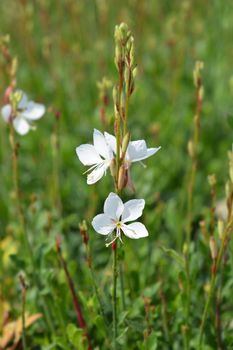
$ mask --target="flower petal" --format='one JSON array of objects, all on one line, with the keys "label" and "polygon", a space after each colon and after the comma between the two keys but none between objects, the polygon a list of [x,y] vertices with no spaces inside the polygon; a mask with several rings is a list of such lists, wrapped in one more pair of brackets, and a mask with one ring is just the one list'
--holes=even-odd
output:
[{"label": "flower petal", "polygon": [[120,197],[116,194],[111,192],[105,201],[104,206],[104,213],[114,220],[119,220],[120,216],[121,216],[124,209],[124,205]]},{"label": "flower petal", "polygon": [[130,200],[125,203],[124,206],[124,212],[123,210],[121,221],[123,222],[127,222],[135,220],[141,216],[144,208],[145,206],[145,200],[143,199],[133,199],[135,200]]},{"label": "flower petal", "polygon": [[116,154],[116,137],[106,132],[104,132],[104,135],[107,142],[110,147],[115,154]]},{"label": "flower petal", "polygon": [[33,101],[29,101],[27,105],[25,110],[22,111],[21,114],[24,118],[31,120],[35,120],[39,119],[44,115],[45,111],[45,107],[43,104],[35,103]]},{"label": "flower petal", "polygon": [[108,168],[108,164],[107,164],[103,161],[89,174],[88,173],[87,180],[87,184],[89,184],[90,185],[95,183],[101,179],[106,172],[107,168]]},{"label": "flower petal", "polygon": [[13,125],[15,129],[20,135],[24,135],[27,134],[30,129],[30,124],[23,118],[19,116],[18,116],[13,119]]},{"label": "flower petal", "polygon": [[106,142],[106,140],[104,136],[99,130],[95,129],[94,128],[93,139],[94,146],[97,152],[105,159],[112,159],[113,155],[112,156],[112,151],[109,146]]},{"label": "flower petal", "polygon": [[108,216],[104,214],[100,214],[96,216],[95,216],[92,221],[92,225],[95,231],[100,234],[105,235],[109,234],[110,233],[114,230],[116,226]]},{"label": "flower petal", "polygon": [[96,151],[93,145],[87,144],[83,144],[76,148],[76,153],[80,161],[86,166],[100,163],[103,161],[102,159]]},{"label": "flower petal", "polygon": [[27,96],[23,91],[19,90],[16,90],[18,91],[16,92],[21,94],[21,98],[17,106],[18,109],[23,109],[27,108],[28,100]]},{"label": "flower petal", "polygon": [[153,155],[161,149],[161,147],[156,147],[158,148],[148,148],[147,151],[146,156],[143,158],[141,159],[145,159]]},{"label": "flower petal", "polygon": [[149,234],[146,228],[143,224],[139,222],[136,222],[128,225],[124,224],[121,227],[122,230],[126,236],[133,239],[137,239],[145,237],[147,237]]},{"label": "flower petal", "polygon": [[145,158],[145,157],[147,153],[147,149],[146,142],[143,140],[139,140],[135,141],[130,141],[127,150],[127,157],[131,162],[135,162]]},{"label": "flower petal", "polygon": [[3,106],[1,110],[1,112],[2,116],[5,121],[5,122],[9,122],[10,116],[11,116],[12,108],[10,104],[6,104],[8,105]]}]

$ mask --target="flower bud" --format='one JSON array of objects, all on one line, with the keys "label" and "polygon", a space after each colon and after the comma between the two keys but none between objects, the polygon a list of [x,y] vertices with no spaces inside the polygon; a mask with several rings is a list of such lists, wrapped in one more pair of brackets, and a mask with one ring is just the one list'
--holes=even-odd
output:
[{"label": "flower bud", "polygon": [[18,66],[18,61],[17,57],[14,57],[12,60],[12,62],[10,72],[11,77],[15,77],[16,75],[17,70]]},{"label": "flower bud", "polygon": [[203,86],[201,86],[198,93],[198,97],[202,102],[204,95],[204,90]]},{"label": "flower bud", "polygon": [[120,191],[124,188],[125,180],[125,170],[124,165],[121,165],[119,171],[118,182],[117,186],[119,191],[120,189]]},{"label": "flower bud", "polygon": [[227,198],[229,198],[231,195],[232,189],[232,185],[230,181],[231,180],[228,180],[225,185],[225,193]]},{"label": "flower bud", "polygon": [[118,100],[118,90],[116,86],[113,87],[113,92],[112,92],[114,104],[115,106]]},{"label": "flower bud", "polygon": [[133,76],[134,79],[136,77],[138,72],[138,68],[136,67],[135,67],[132,72]]},{"label": "flower bud", "polygon": [[184,243],[182,251],[183,251],[183,255],[186,256],[188,252],[188,247],[187,243]]},{"label": "flower bud", "polygon": [[211,174],[213,175],[210,175],[206,178],[208,178],[209,185],[212,187],[214,187],[216,184],[216,178],[215,174]]},{"label": "flower bud", "polygon": [[190,158],[194,158],[195,154],[194,145],[192,140],[189,140],[188,143],[187,147],[188,149],[188,153],[190,157]]},{"label": "flower bud", "polygon": [[128,29],[128,25],[125,23],[121,23],[119,27],[120,37],[122,41],[123,41],[127,40],[128,36],[129,38],[130,32]]},{"label": "flower bud", "polygon": [[195,63],[195,67],[193,73],[193,78],[195,87],[200,87],[201,83],[201,71],[204,67],[204,63],[202,61],[198,61]]},{"label": "flower bud", "polygon": [[217,248],[215,240],[213,236],[211,236],[209,241],[209,245],[212,259],[215,260],[217,257]]},{"label": "flower bud", "polygon": [[127,150],[129,144],[130,138],[130,134],[128,131],[127,133],[124,137],[122,143],[122,159],[123,159]]},{"label": "flower bud", "polygon": [[133,64],[135,55],[135,50],[134,41],[133,37],[131,37],[131,41],[130,56],[130,61],[131,65]]},{"label": "flower bud", "polygon": [[114,158],[111,162],[110,166],[110,170],[111,176],[115,177],[116,173],[116,163]]},{"label": "flower bud", "polygon": [[222,220],[218,220],[217,227],[218,227],[218,231],[219,239],[221,240],[223,239],[224,227],[224,222]]}]

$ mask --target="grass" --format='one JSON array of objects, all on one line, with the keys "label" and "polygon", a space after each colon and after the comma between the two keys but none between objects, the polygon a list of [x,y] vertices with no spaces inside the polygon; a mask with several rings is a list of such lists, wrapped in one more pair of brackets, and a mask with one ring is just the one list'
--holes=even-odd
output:
[{"label": "grass", "polygon": [[[224,241],[219,239],[216,216],[212,219],[213,208],[225,197],[225,185],[229,177],[228,151],[232,149],[232,96],[233,92],[232,59],[232,10],[230,1],[203,2],[199,1],[80,1],[64,0],[60,2],[40,0],[36,2],[8,0],[0,3],[1,34],[10,34],[9,48],[11,55],[18,57],[17,86],[27,92],[33,100],[44,103],[47,108],[46,116],[37,124],[37,130],[23,137],[16,135],[21,205],[26,218],[28,238],[33,254],[29,253],[18,218],[14,197],[9,129],[1,118],[0,123],[0,272],[0,322],[3,332],[9,322],[22,318],[22,304],[26,314],[26,329],[19,331],[18,349],[87,349],[87,337],[78,323],[72,297],[62,265],[56,249],[56,237],[60,235],[62,253],[86,322],[93,349],[111,349],[112,307],[111,303],[112,265],[111,248],[105,248],[103,237],[96,234],[91,226],[91,219],[102,210],[104,200],[113,188],[111,179],[108,175],[94,186],[87,186],[83,167],[76,156],[75,149],[79,144],[91,142],[93,128],[113,133],[114,113],[111,88],[119,78],[114,63],[114,27],[122,21],[127,22],[134,36],[136,49],[135,55],[138,68],[135,91],[129,105],[129,128],[132,139],[145,139],[150,147],[162,145],[158,154],[146,161],[147,169],[133,165],[132,174],[137,194],[126,192],[123,196],[124,201],[130,198],[144,198],[146,202],[143,220],[150,234],[149,238],[141,240],[124,239],[125,245],[118,245],[118,260],[123,262],[125,305],[122,300],[119,279],[117,283],[118,329],[118,349],[229,349],[233,346],[232,327],[232,257],[231,224],[228,219],[226,246],[217,270],[213,272],[214,261],[211,257],[209,238],[213,235],[219,254]],[[200,132],[197,150],[197,167],[193,184],[190,240],[189,251],[186,246],[188,191],[193,161],[187,149],[187,144],[193,138],[196,103],[193,71],[197,59],[204,62],[202,73],[204,95],[200,117]],[[0,93],[2,97],[10,82],[8,61],[0,54]],[[199,346],[201,323],[205,306],[208,301],[208,307],[201,347]],[[104,76],[112,82],[104,89],[105,100],[97,84]],[[88,243],[83,240],[79,227],[83,220],[87,222]],[[214,187],[217,202],[213,203],[213,190],[208,181],[209,174],[215,174],[217,181]],[[106,124],[101,123],[100,110],[104,105],[106,116]],[[28,288],[24,289],[17,275],[23,273]],[[27,319],[39,314],[38,319],[27,327]],[[228,184],[228,203],[231,197],[232,185]],[[209,301],[211,278],[214,286]],[[102,316],[99,297],[104,311]]]}]

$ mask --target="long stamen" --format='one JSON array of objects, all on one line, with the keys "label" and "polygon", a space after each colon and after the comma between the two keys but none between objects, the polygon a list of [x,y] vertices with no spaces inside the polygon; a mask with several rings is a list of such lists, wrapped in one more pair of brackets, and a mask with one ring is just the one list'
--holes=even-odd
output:
[{"label": "long stamen", "polygon": [[100,163],[98,163],[93,165],[82,174],[85,174],[96,168],[102,164],[104,163],[102,162]]},{"label": "long stamen", "polygon": [[112,241],[108,243],[105,244],[106,247],[108,247],[118,238],[117,234]]}]

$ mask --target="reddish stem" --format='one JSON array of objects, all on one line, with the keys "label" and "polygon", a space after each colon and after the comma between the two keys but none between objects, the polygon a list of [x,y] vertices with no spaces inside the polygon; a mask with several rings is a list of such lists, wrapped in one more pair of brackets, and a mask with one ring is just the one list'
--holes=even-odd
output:
[{"label": "reddish stem", "polygon": [[62,254],[61,247],[61,241],[59,235],[56,239],[56,245],[58,256],[59,258],[65,274],[70,291],[72,296],[72,300],[74,307],[78,323],[80,327],[81,328],[85,331],[84,333],[86,338],[88,342],[88,350],[92,350],[91,341],[89,335],[87,331],[87,327],[81,308],[76,291],[74,285],[72,278],[70,274],[65,260]]}]

